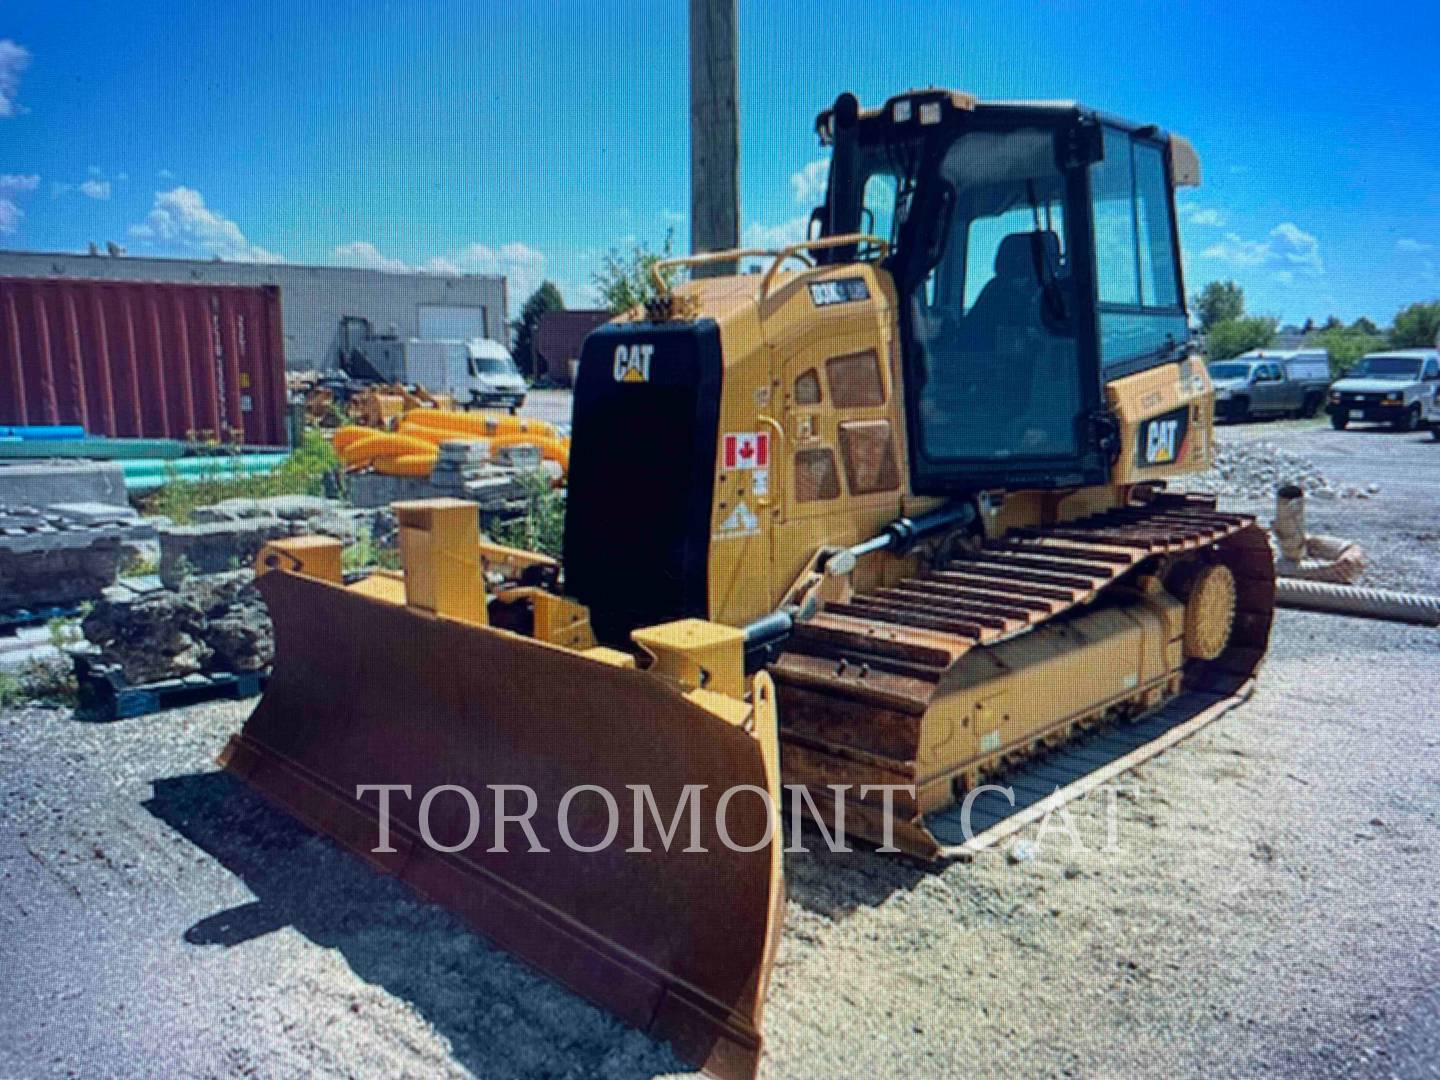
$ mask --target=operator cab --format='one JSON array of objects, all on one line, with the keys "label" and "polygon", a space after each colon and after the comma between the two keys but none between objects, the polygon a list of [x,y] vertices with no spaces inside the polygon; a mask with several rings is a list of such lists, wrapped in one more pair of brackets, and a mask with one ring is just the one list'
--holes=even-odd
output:
[{"label": "operator cab", "polygon": [[[885,264],[899,291],[913,488],[938,494],[984,487],[1055,487],[1105,483],[1114,450],[1114,426],[1103,409],[1103,381],[1179,359],[1188,343],[1172,194],[1174,184],[1198,181],[1198,162],[1185,141],[1068,103],[981,103],[967,95],[931,90],[897,96],[877,110],[862,113],[853,97],[845,94],[816,122],[822,141],[833,147],[826,202],[812,215],[812,231],[825,237],[871,231],[892,242]],[[852,259],[854,248],[818,252],[821,262]]]}]

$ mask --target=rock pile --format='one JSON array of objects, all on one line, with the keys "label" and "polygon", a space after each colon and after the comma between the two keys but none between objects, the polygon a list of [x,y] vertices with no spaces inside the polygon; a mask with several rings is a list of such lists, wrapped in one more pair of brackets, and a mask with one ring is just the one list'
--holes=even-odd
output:
[{"label": "rock pile", "polygon": [[1333,485],[1312,460],[1281,449],[1270,441],[1258,440],[1217,445],[1214,464],[1209,470],[1188,478],[1177,485],[1193,491],[1250,499],[1271,499],[1282,484],[1296,484],[1308,495],[1320,499],[1366,498],[1378,493],[1378,487],[1362,488]]},{"label": "rock pile", "polygon": [[119,665],[131,686],[198,673],[260,671],[273,660],[273,633],[267,612],[250,570],[187,577],[176,589],[158,588],[143,592],[120,592],[97,603],[83,621],[81,629],[86,639],[99,649],[99,663]]}]

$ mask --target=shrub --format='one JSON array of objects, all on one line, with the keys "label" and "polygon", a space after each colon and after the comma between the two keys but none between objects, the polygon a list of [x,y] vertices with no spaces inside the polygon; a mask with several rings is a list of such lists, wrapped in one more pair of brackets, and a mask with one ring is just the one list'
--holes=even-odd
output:
[{"label": "shrub", "polygon": [[174,472],[167,483],[139,501],[146,513],[165,515],[180,524],[188,523],[195,509],[231,498],[261,498],[278,495],[324,495],[327,475],[339,474],[341,463],[327,439],[315,428],[304,433],[301,443],[275,471],[266,475],[245,475],[223,456],[215,457],[215,472],[202,478],[184,479]]}]

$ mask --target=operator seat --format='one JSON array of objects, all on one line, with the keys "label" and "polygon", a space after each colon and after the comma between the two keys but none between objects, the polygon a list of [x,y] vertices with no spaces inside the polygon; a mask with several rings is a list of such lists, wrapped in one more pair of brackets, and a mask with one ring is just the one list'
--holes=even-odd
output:
[{"label": "operator seat", "polygon": [[[968,349],[995,350],[1007,330],[1016,335],[1026,330],[1047,331],[1040,315],[1044,281],[1041,275],[1060,277],[1062,270],[1058,237],[1051,231],[1014,233],[1005,236],[997,248],[994,263],[994,276],[983,288],[962,322],[962,337]],[[1040,246],[1040,264],[1037,268],[1036,243]]]}]

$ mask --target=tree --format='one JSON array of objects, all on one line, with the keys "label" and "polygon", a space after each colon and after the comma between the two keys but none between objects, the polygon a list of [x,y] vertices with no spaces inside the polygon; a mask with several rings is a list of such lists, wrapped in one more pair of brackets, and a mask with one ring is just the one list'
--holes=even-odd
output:
[{"label": "tree", "polygon": [[1361,316],[1354,321],[1349,328],[1351,332],[1375,336],[1382,334],[1380,329],[1369,317]]},{"label": "tree", "polygon": [[1192,304],[1199,318],[1201,330],[1207,332],[1214,326],[1225,321],[1240,319],[1244,313],[1244,303],[1243,290],[1234,281],[1222,282],[1215,281],[1208,284],[1192,298]]},{"label": "tree", "polygon": [[1321,331],[1309,343],[1325,348],[1329,354],[1331,374],[1337,377],[1343,375],[1364,355],[1383,349],[1387,343],[1385,337],[1377,333],[1369,333],[1356,328],[1362,320],[1357,320],[1356,325],[1349,328],[1328,328]]},{"label": "tree", "polygon": [[1277,327],[1277,320],[1263,317],[1230,318],[1213,325],[1205,336],[1206,354],[1211,361],[1228,359],[1253,349],[1266,347],[1274,341]]},{"label": "tree", "polygon": [[517,363],[525,374],[533,376],[535,372],[534,341],[535,332],[542,315],[550,311],[564,310],[565,304],[558,287],[550,281],[544,281],[527,300],[521,308],[520,316],[510,324],[514,334],[512,353]]},{"label": "tree", "polygon": [[1402,348],[1434,347],[1437,343],[1437,337],[1440,333],[1440,301],[1412,303],[1396,315],[1390,335],[1391,347]]},{"label": "tree", "polygon": [[653,252],[638,241],[627,254],[618,248],[612,248],[605,256],[601,269],[594,274],[593,282],[604,306],[613,314],[622,313],[656,296],[658,291],[651,271],[655,263],[670,256],[673,240],[673,228],[667,232],[660,252]]}]

